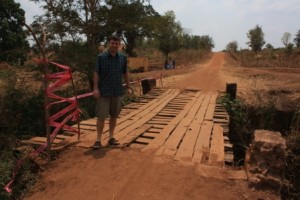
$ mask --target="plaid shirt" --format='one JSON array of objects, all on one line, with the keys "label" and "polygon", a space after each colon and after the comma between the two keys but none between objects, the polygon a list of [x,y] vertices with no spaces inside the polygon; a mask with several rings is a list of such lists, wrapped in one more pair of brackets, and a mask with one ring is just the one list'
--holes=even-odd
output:
[{"label": "plaid shirt", "polygon": [[112,56],[109,51],[107,51],[98,55],[96,63],[95,71],[98,73],[99,77],[99,81],[98,86],[100,93],[101,96],[121,96],[124,94],[124,90],[122,86],[122,75],[126,73],[127,71],[127,58],[123,53],[117,52],[116,56]]}]

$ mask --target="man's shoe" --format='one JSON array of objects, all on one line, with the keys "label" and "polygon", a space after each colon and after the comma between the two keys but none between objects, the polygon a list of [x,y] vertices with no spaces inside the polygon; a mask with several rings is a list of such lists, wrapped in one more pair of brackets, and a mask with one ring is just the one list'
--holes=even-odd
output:
[{"label": "man's shoe", "polygon": [[115,138],[111,138],[110,140],[109,138],[108,144],[111,145],[119,145],[120,144]]},{"label": "man's shoe", "polygon": [[92,147],[94,149],[100,149],[102,146],[100,141],[96,141]]}]

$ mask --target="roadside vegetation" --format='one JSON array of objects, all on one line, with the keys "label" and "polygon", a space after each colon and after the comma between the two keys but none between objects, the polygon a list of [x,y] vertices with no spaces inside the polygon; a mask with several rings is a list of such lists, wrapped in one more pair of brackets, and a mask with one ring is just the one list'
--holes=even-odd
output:
[{"label": "roadside vegetation", "polygon": [[[292,104],[292,108],[287,112],[277,109],[273,99],[269,99],[261,95],[261,91],[255,88],[254,94],[256,94],[256,105],[249,105],[239,99],[230,101],[228,97],[224,97],[220,101],[227,109],[231,117],[230,128],[231,138],[236,147],[236,164],[240,164],[244,161],[245,151],[250,143],[255,129],[266,129],[280,132],[285,137],[287,142],[285,183],[282,188],[281,193],[283,199],[300,199],[300,118],[299,113],[300,109],[300,105],[299,101]],[[242,67],[246,67],[266,69],[279,69],[286,70],[291,69],[296,71],[300,70],[300,30],[296,33],[292,44],[292,33],[285,32],[281,38],[284,48],[274,48],[271,43],[266,44],[263,31],[261,26],[257,25],[247,33],[249,49],[239,49],[237,41],[232,41],[227,44],[225,51]]]}]

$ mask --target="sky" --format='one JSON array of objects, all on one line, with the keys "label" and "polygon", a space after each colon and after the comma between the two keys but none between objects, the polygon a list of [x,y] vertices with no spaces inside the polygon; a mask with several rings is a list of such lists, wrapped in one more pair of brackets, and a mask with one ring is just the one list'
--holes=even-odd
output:
[{"label": "sky", "polygon": [[[150,0],[151,4],[156,11],[162,15],[167,11],[173,10],[176,16],[176,21],[180,22],[181,26],[190,34],[195,35],[208,35],[213,39],[215,46],[214,51],[220,51],[225,49],[228,42],[237,41],[239,48],[248,48],[247,41],[248,43],[247,33],[257,25],[261,26],[264,33],[265,44],[269,43],[276,48],[284,46],[281,39],[285,32],[291,33],[292,37],[291,42],[293,42],[295,35],[300,29],[300,0]],[[38,5],[28,0],[14,0],[21,4],[21,8],[25,10],[26,23],[29,24],[33,21],[33,16],[41,14],[43,11]]]}]

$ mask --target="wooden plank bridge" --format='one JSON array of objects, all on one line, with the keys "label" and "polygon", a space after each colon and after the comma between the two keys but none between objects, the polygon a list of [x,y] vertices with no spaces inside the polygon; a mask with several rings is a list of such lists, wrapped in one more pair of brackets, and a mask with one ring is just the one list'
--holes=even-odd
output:
[{"label": "wooden plank bridge", "polygon": [[[204,93],[195,89],[187,89],[182,91],[175,89],[166,89],[156,88],[147,94],[140,97],[131,104],[124,106],[117,123],[115,130],[115,138],[122,144],[134,148],[141,148],[141,151],[152,151],[159,156],[166,156],[180,161],[219,166],[227,164],[231,165],[233,161],[232,147],[227,136],[228,132],[229,117],[224,107],[216,103],[218,93]],[[79,122],[82,134],[79,142],[77,142],[77,135],[70,132],[66,132],[62,135],[58,135],[53,144],[53,148],[59,148],[75,141],[77,146],[89,148],[93,144],[96,137],[96,118]],[[22,142],[34,144],[41,144],[46,138],[37,137]],[[102,140],[102,144],[107,144],[108,138],[108,123],[106,123]]]}]

